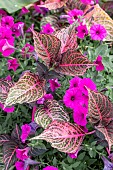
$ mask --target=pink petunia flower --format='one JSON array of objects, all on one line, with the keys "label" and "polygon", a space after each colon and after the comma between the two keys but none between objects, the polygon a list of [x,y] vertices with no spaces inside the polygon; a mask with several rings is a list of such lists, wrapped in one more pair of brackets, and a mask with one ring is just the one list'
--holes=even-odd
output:
[{"label": "pink petunia flower", "polygon": [[91,26],[90,31],[91,39],[94,40],[102,40],[107,36],[107,32],[105,28],[103,28],[105,27],[99,24],[94,24],[96,25]]},{"label": "pink petunia flower", "polygon": [[85,87],[85,86],[94,91],[96,91],[96,84],[89,78],[83,78],[80,82],[79,87],[84,95],[88,96],[88,93],[86,88]]},{"label": "pink petunia flower", "polygon": [[81,2],[82,3],[86,5],[90,4],[94,4],[94,1],[92,0],[80,0]]},{"label": "pink petunia flower", "polygon": [[78,30],[77,36],[82,39],[84,39],[84,38],[88,33],[88,31],[86,25],[81,25],[77,27],[77,32]]},{"label": "pink petunia flower", "polygon": [[19,66],[19,65],[16,58],[13,59],[9,60],[8,61],[8,70],[13,69],[11,70],[16,71]]},{"label": "pink petunia flower", "polygon": [[31,131],[31,129],[30,125],[26,124],[25,124],[21,126],[22,132],[21,137],[20,137],[22,142],[25,143],[25,142]]},{"label": "pink petunia flower", "polygon": [[1,26],[11,28],[13,26],[14,22],[14,18],[11,16],[4,16],[6,17],[2,17],[1,22]]},{"label": "pink petunia flower", "polygon": [[16,170],[24,170],[24,162],[20,161],[17,161],[15,164]]},{"label": "pink petunia flower", "polygon": [[23,149],[16,149],[16,157],[19,159],[23,161],[29,157],[28,154],[30,148],[28,147],[27,147]]},{"label": "pink petunia flower", "polygon": [[68,153],[68,156],[72,158],[73,159],[77,158],[78,156],[79,151],[83,148],[80,146],[75,153]]},{"label": "pink petunia flower", "polygon": [[10,107],[5,107],[4,109],[4,106],[1,102],[0,104],[0,108],[5,112],[10,113],[14,112],[14,108],[15,110],[14,106]]},{"label": "pink petunia flower", "polygon": [[26,45],[22,48],[22,52],[21,52],[23,57],[28,57],[28,59],[33,51],[34,53],[34,46],[31,45],[27,43],[28,44],[24,44]]},{"label": "pink petunia flower", "polygon": [[87,122],[86,118],[87,114],[87,108],[83,107],[82,105],[78,105],[78,108],[74,110],[73,117],[75,123],[82,126],[86,126]]},{"label": "pink petunia flower", "polygon": [[74,107],[76,106],[80,103],[81,103],[84,98],[83,99],[82,91],[78,88],[71,88],[67,90],[63,98],[63,101],[66,106],[72,109],[76,108]]},{"label": "pink petunia flower", "polygon": [[45,94],[41,99],[37,100],[37,104],[43,104],[45,100],[53,100],[53,98],[52,94]]},{"label": "pink petunia flower", "polygon": [[68,15],[70,17],[67,18],[69,23],[72,24],[74,21],[79,20],[77,21],[81,20],[78,18],[81,16],[83,16],[83,11],[82,10],[74,9],[70,11],[69,10]]},{"label": "pink petunia flower", "polygon": [[51,91],[53,92],[62,85],[58,83],[58,79],[52,79],[50,80],[49,80]]},{"label": "pink petunia flower", "polygon": [[79,87],[79,84],[82,79],[78,77],[76,77],[72,78],[69,82],[70,84],[70,88],[77,87]]},{"label": "pink petunia flower", "polygon": [[48,166],[42,169],[45,170],[57,170],[59,169],[53,166]]},{"label": "pink petunia flower", "polygon": [[44,25],[43,24],[42,29],[40,33],[47,34],[51,34],[55,31],[54,30],[51,26],[50,23],[48,23]]},{"label": "pink petunia flower", "polygon": [[94,63],[99,65],[96,66],[96,70],[99,71],[103,71],[104,69],[104,65],[102,63],[102,56],[99,55],[95,61],[94,62]]}]

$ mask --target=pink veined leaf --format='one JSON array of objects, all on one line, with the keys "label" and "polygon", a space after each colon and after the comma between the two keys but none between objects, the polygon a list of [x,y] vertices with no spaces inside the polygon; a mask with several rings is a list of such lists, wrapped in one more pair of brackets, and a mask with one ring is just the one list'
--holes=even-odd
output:
[{"label": "pink veined leaf", "polygon": [[70,26],[66,28],[62,28],[62,29],[55,32],[54,36],[56,36],[61,42],[61,46],[60,51],[61,49],[61,54],[65,52],[70,49],[74,49],[73,50],[77,48],[78,44],[77,43],[77,36],[75,31],[76,23],[76,22],[70,25]]},{"label": "pink veined leaf", "polygon": [[8,93],[11,87],[14,85],[11,81],[3,79],[0,79],[0,101],[3,105],[5,103]]},{"label": "pink veined leaf", "polygon": [[80,52],[78,52],[75,50],[68,50],[68,51],[62,54],[62,59],[58,67],[55,68],[56,73],[57,72],[65,75],[76,76],[78,75],[79,76],[84,74],[88,68],[92,68],[90,67],[94,66],[94,63],[90,62],[87,57],[83,56]]},{"label": "pink veined leaf", "polygon": [[69,121],[69,118],[68,113],[66,113],[61,105],[55,100],[48,100],[44,102],[44,105],[40,105],[38,108],[36,113],[35,114],[35,122],[43,127],[44,129],[47,128],[47,127],[51,122],[55,120],[60,121],[65,121],[65,122]]},{"label": "pink veined leaf", "polygon": [[65,3],[69,0],[46,0],[44,5],[37,5],[40,7],[44,7],[49,9],[50,10],[60,8],[65,5]]},{"label": "pink veined leaf", "polygon": [[45,93],[45,79],[41,79],[40,81],[39,76],[29,72],[25,72],[23,76],[18,80],[12,88],[10,88],[10,90],[8,94],[8,96],[5,103],[5,107],[8,106],[10,106],[14,104],[19,103],[21,104],[27,102],[25,103],[30,103],[36,101],[42,97]]},{"label": "pink veined leaf", "polygon": [[103,126],[101,123],[97,126],[95,128],[104,134],[106,140],[107,140],[109,148],[109,152],[111,149],[112,144],[113,146],[113,119],[107,126]]},{"label": "pink veined leaf", "polygon": [[89,121],[94,125],[100,124],[101,122],[101,125],[106,126],[112,121],[113,117],[113,106],[112,102],[108,99],[108,97],[103,94],[99,92],[95,92],[86,87],[88,91],[89,100],[88,103],[89,103],[88,105],[88,109]]},{"label": "pink veined leaf", "polygon": [[9,135],[5,134],[1,134],[0,137],[0,146],[4,144],[5,142],[9,142],[11,139]]},{"label": "pink veined leaf", "polygon": [[71,123],[66,122],[62,121],[53,121],[52,123],[48,125],[47,129],[44,130],[40,135],[33,138],[30,140],[39,139],[46,140],[46,141],[51,143],[51,145],[53,148],[57,148],[59,151],[67,153],[75,153],[83,141],[83,140],[85,136],[85,132],[79,127],[81,126],[75,125],[74,125]]},{"label": "pink veined leaf", "polygon": [[60,49],[61,43],[59,39],[57,37],[50,35],[45,34],[41,34],[35,31],[32,31],[33,33],[34,44],[35,50],[38,55],[45,63],[48,67],[51,65],[53,66],[55,63],[56,62],[60,60],[59,57],[60,59],[60,54],[58,54]]},{"label": "pink veined leaf", "polygon": [[4,143],[3,148],[3,156],[4,154],[3,159],[5,166],[4,170],[9,170],[9,169],[16,161],[17,160],[16,155],[16,149],[18,148],[18,144],[17,143],[13,141],[9,141],[9,142]]}]

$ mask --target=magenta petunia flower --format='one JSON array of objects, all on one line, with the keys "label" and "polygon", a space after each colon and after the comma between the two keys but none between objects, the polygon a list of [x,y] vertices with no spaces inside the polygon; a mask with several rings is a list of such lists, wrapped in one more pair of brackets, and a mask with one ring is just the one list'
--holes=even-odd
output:
[{"label": "magenta petunia flower", "polygon": [[21,16],[22,16],[30,12],[27,8],[23,7],[21,10],[20,14],[18,15]]},{"label": "magenta petunia flower", "polygon": [[4,79],[10,81],[12,80],[12,77],[9,75]]},{"label": "magenta petunia flower", "polygon": [[69,23],[71,24],[75,21],[78,20],[79,22],[79,17],[82,16],[83,16],[83,11],[82,10],[74,9],[68,12],[68,17],[67,18]]},{"label": "magenta petunia flower", "polygon": [[11,28],[13,26],[14,22],[14,18],[11,16],[4,16],[6,17],[2,17],[1,22],[1,26]]},{"label": "magenta petunia flower", "polygon": [[24,170],[24,162],[20,161],[17,161],[15,164],[16,170]]},{"label": "magenta petunia flower", "polygon": [[16,58],[13,59],[9,60],[8,61],[8,70],[13,69],[11,70],[16,71],[19,66],[19,65]]},{"label": "magenta petunia flower", "polygon": [[5,12],[3,9],[0,9],[0,16],[1,18],[7,16],[6,10]]},{"label": "magenta petunia flower", "polygon": [[86,25],[79,25],[77,28],[78,33],[77,34],[78,37],[82,39],[84,39],[84,38],[88,33],[88,31]]},{"label": "magenta petunia flower", "polygon": [[48,23],[44,25],[43,24],[42,29],[40,33],[47,34],[51,34],[55,31],[54,30],[50,24],[51,23]]},{"label": "magenta petunia flower", "polygon": [[23,149],[16,149],[16,157],[21,160],[23,161],[29,157],[28,154],[28,153],[30,149],[31,148],[27,147]]},{"label": "magenta petunia flower", "polygon": [[95,61],[94,62],[94,63],[99,65],[96,66],[96,70],[99,71],[103,71],[104,69],[104,65],[102,63],[102,56],[99,55]]},{"label": "magenta petunia flower", "polygon": [[31,131],[31,129],[30,125],[26,124],[25,124],[21,126],[22,132],[21,137],[20,137],[22,142],[25,143],[25,142]]},{"label": "magenta petunia flower", "polygon": [[80,146],[75,153],[68,153],[68,156],[72,158],[73,159],[77,158],[78,156],[79,151],[83,148]]},{"label": "magenta petunia flower", "polygon": [[58,79],[51,79],[50,81],[49,79],[50,86],[52,93],[54,91],[62,85],[58,83]]},{"label": "magenta petunia flower", "polygon": [[107,32],[105,28],[103,28],[105,27],[99,24],[94,24],[96,25],[91,26],[90,31],[91,39],[94,40],[102,40],[107,36]]},{"label": "magenta petunia flower", "polygon": [[45,170],[57,170],[59,169],[53,166],[48,166],[42,169]]},{"label": "magenta petunia flower", "polygon": [[[24,25],[24,22],[19,22],[15,23],[12,27],[12,34],[16,36],[17,37],[19,37],[22,33],[24,31],[20,30],[23,29]],[[22,27],[22,28],[21,29],[21,27]]]},{"label": "magenta petunia flower", "polygon": [[86,118],[87,114],[87,108],[83,107],[82,105],[78,105],[78,107],[75,111],[74,109],[73,118],[75,123],[82,126],[86,126],[87,122]]},{"label": "magenta petunia flower", "polygon": [[14,106],[10,107],[5,107],[4,109],[4,106],[1,102],[0,104],[0,108],[5,112],[10,113],[14,112],[15,109]]},{"label": "magenta petunia flower", "polygon": [[74,109],[76,105],[77,105],[82,102],[84,98],[83,99],[82,91],[78,88],[71,88],[67,90],[63,98],[63,101],[66,106],[72,109]]},{"label": "magenta petunia flower", "polygon": [[86,5],[90,4],[94,4],[94,1],[92,0],[80,0],[81,2],[82,3]]},{"label": "magenta petunia flower", "polygon": [[53,98],[52,94],[45,94],[41,99],[37,100],[37,104],[43,104],[45,100],[53,100]]},{"label": "magenta petunia flower", "polygon": [[4,57],[7,57],[14,53],[15,49],[14,45],[13,40],[10,41],[9,39],[9,41],[5,39],[1,39],[3,40],[0,40],[0,51]]},{"label": "magenta petunia flower", "polygon": [[72,78],[69,82],[70,84],[70,88],[77,87],[79,87],[79,84],[82,79],[78,77],[76,77]]},{"label": "magenta petunia flower", "polygon": [[22,52],[21,53],[23,57],[28,57],[29,58],[32,52],[33,54],[34,50],[34,46],[31,45],[27,43],[27,45],[26,43],[22,49]]},{"label": "magenta petunia flower", "polygon": [[84,95],[88,96],[88,93],[86,88],[85,87],[85,86],[94,91],[96,91],[96,84],[89,78],[83,78],[80,82],[79,87]]}]

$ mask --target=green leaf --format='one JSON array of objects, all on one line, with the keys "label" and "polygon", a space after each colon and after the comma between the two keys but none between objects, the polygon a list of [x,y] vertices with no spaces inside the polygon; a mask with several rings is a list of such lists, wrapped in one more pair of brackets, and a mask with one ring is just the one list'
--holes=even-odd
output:
[{"label": "green leaf", "polygon": [[25,6],[26,6],[35,2],[37,2],[37,0],[6,0],[4,1],[0,1],[0,8],[3,8],[7,10],[9,12],[7,13],[12,13],[20,9]]},{"label": "green leaf", "polygon": [[108,46],[103,44],[99,46],[95,51],[95,55],[98,56],[98,55],[105,56],[108,54]]}]

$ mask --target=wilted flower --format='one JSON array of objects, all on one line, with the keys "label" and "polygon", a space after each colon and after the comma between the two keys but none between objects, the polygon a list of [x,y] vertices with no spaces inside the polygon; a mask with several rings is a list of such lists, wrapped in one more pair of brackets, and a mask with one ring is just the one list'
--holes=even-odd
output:
[{"label": "wilted flower", "polygon": [[19,159],[23,161],[29,157],[28,154],[28,153],[30,149],[28,146],[27,148],[21,149],[16,149],[16,157]]},{"label": "wilted flower", "polygon": [[99,71],[103,71],[104,69],[104,65],[102,63],[102,56],[99,55],[95,61],[94,62],[94,63],[99,65],[96,66],[96,70]]},{"label": "wilted flower", "polygon": [[103,28],[105,27],[99,24],[94,24],[96,25],[91,26],[90,31],[91,39],[94,40],[102,40],[107,36],[107,32],[105,28]]},{"label": "wilted flower", "polygon": [[31,54],[34,50],[34,46],[31,45],[27,43],[27,45],[26,43],[22,49],[22,53],[21,51],[23,57],[30,57]]},{"label": "wilted flower", "polygon": [[25,124],[21,126],[22,131],[21,138],[21,139],[24,144],[31,131],[31,126],[27,124]]},{"label": "wilted flower", "polygon": [[16,58],[13,59],[9,60],[8,61],[8,70],[13,69],[11,70],[16,71],[19,66],[19,65]]},{"label": "wilted flower", "polygon": [[54,91],[62,85],[58,83],[58,79],[51,79],[50,81],[49,79],[50,86],[52,93]]}]

